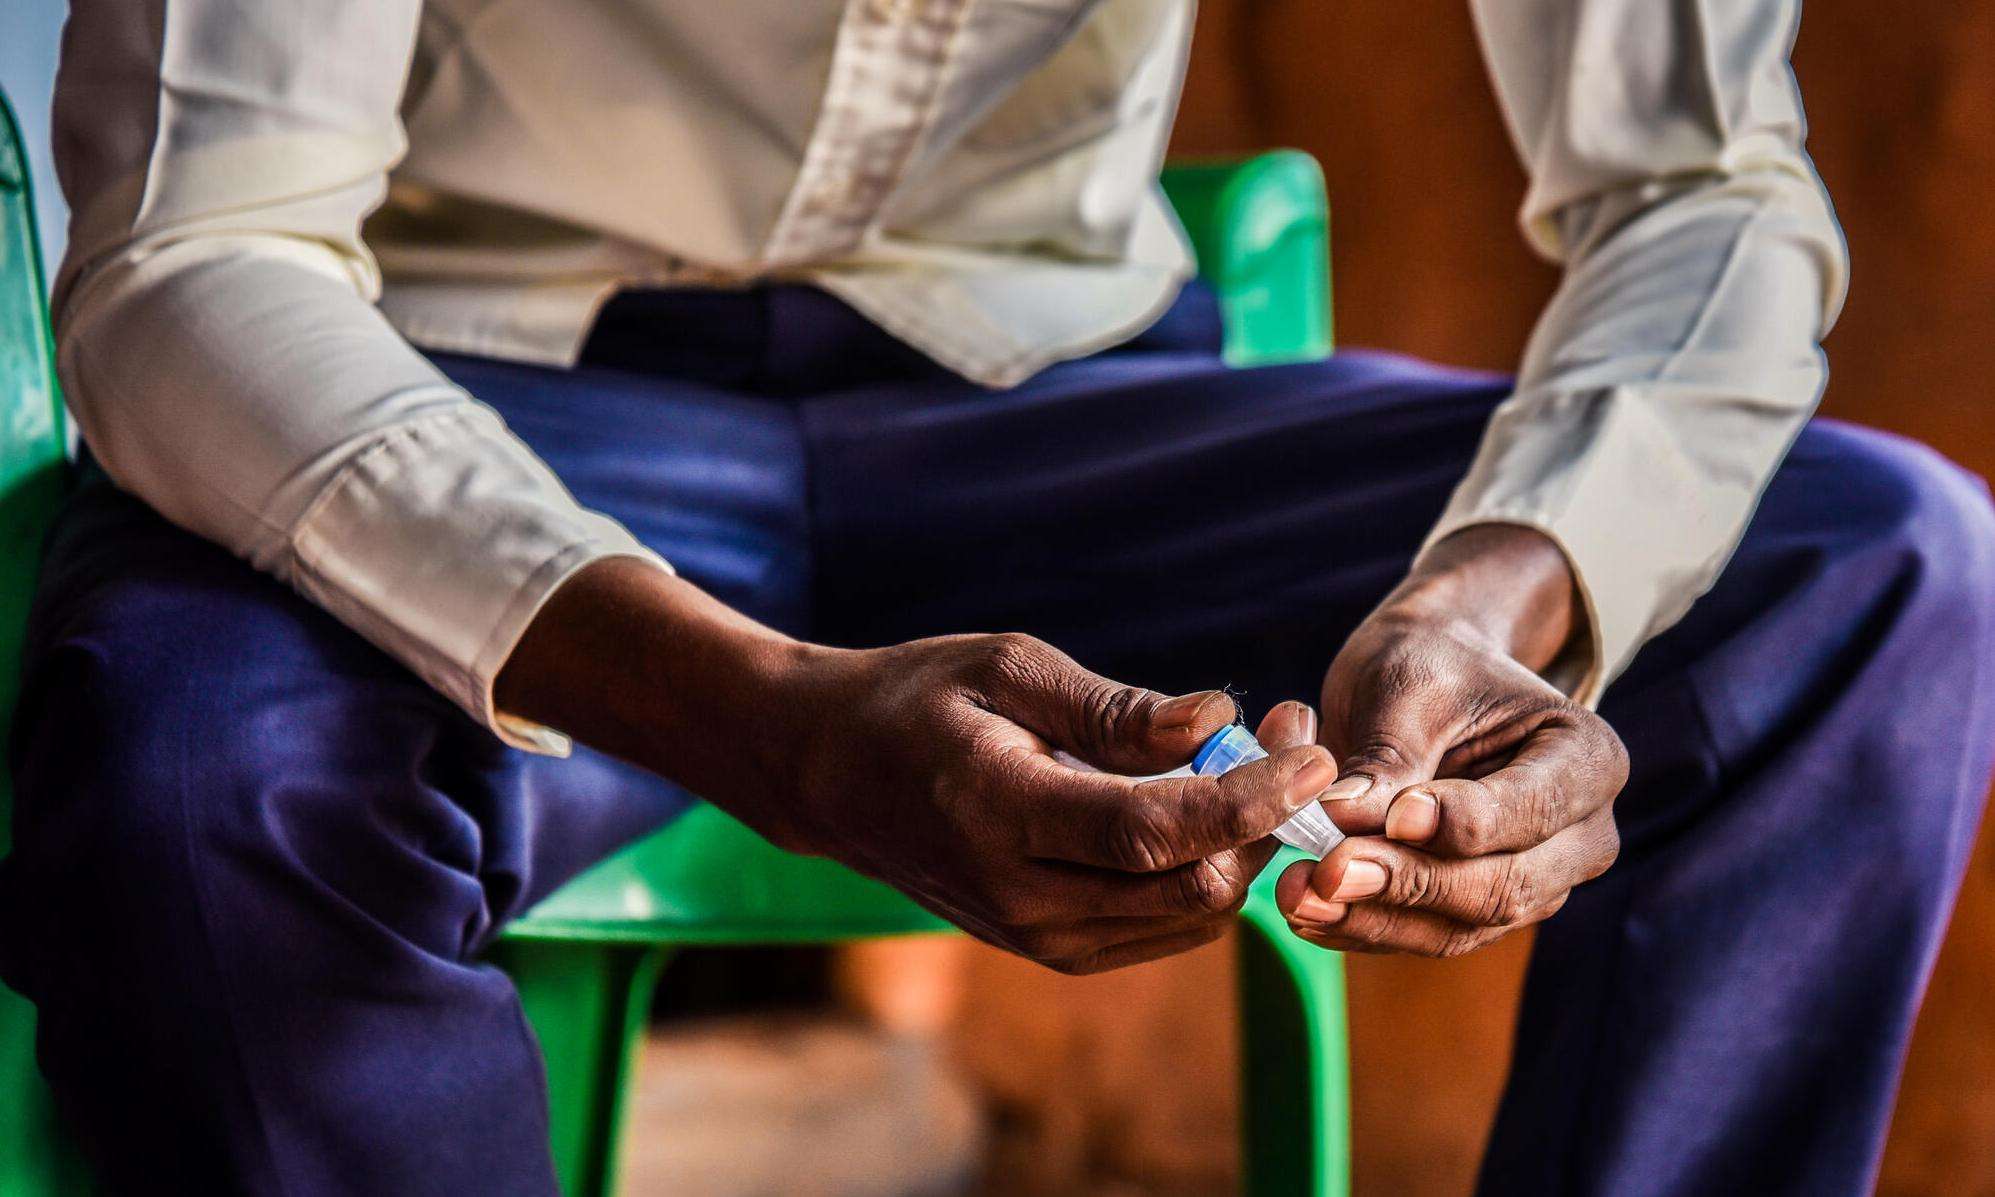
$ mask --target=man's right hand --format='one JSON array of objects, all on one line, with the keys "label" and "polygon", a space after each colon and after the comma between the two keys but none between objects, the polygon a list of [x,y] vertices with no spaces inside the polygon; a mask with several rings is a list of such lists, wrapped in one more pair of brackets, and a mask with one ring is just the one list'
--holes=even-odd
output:
[{"label": "man's right hand", "polygon": [[[1177,767],[1235,714],[1231,699],[1214,691],[1174,699],[1100,678],[1040,641],[1016,634],[942,637],[872,650],[833,650],[792,640],[736,614],[690,585],[640,562],[609,559],[586,568],[556,592],[518,645],[494,689],[501,709],[554,726],[683,784],[791,850],[829,856],[894,885],[979,938],[1064,972],[1089,972],[1146,961],[1201,945],[1218,936],[1276,847],[1271,831],[1335,780],[1335,765],[1314,742],[1315,716],[1301,703],[1278,706],[1259,729],[1271,757],[1218,778],[1131,779]],[[1053,759],[1060,748],[1107,771],[1077,771]]]}]

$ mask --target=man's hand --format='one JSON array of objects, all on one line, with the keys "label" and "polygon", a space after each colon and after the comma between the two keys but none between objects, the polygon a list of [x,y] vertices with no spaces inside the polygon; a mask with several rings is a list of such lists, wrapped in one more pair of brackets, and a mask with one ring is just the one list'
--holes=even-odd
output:
[{"label": "man's hand", "polygon": [[1572,638],[1579,620],[1570,570],[1555,544],[1529,528],[1475,527],[1451,537],[1354,633],[1329,670],[1323,690],[1323,740],[1342,762],[1342,777],[1325,798],[1333,819],[1351,836],[1320,863],[1294,865],[1281,877],[1276,896],[1297,935],[1338,950],[1455,956],[1555,914],[1575,886],[1605,872],[1619,850],[1611,803],[1628,776],[1625,750],[1610,728],[1536,675]]},{"label": "man's hand", "polygon": [[[1277,707],[1260,729],[1272,757],[1219,778],[1131,779],[1177,767],[1235,714],[1231,698],[1215,692],[1172,698],[1101,679],[1043,643],[1021,635],[955,636],[857,652],[791,641],[727,609],[689,585],[636,562],[608,561],[590,567],[556,592],[502,672],[496,694],[502,709],[549,724],[678,781],[792,850],[829,856],[890,883],[980,938],[1064,972],[1088,972],[1145,961],[1201,945],[1220,934],[1277,845],[1269,836],[1293,811],[1316,799],[1337,776],[1327,752],[1311,744],[1314,720],[1300,703]],[[1078,771],[1053,759],[1056,747],[1111,772]]]}]

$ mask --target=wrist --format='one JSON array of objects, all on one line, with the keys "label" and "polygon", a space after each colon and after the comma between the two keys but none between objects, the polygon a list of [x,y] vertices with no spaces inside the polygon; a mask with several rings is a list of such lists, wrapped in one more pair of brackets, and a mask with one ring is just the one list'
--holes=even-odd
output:
[{"label": "wrist", "polygon": [[1543,671],[1586,632],[1586,617],[1576,578],[1562,549],[1548,535],[1524,525],[1486,524],[1460,529],[1431,546],[1380,608],[1382,617],[1453,625],[1467,637],[1482,640],[1536,672]]},{"label": "wrist", "polygon": [[762,737],[785,704],[777,700],[812,655],[833,651],[800,642],[739,614],[684,580],[636,558],[608,558],[585,566],[550,595],[495,680],[494,702],[503,711],[559,729],[590,746],[634,762],[703,793],[743,769],[740,744],[749,728]]}]

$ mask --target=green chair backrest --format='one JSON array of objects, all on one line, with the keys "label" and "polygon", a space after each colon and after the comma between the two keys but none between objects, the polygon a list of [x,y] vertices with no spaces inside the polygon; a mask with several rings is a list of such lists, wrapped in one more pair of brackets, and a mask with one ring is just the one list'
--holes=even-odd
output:
[{"label": "green chair backrest", "polygon": [[[18,696],[20,652],[43,539],[60,501],[67,469],[61,402],[54,374],[50,334],[27,156],[12,110],[0,94],[0,740],[4,740]],[[0,987],[0,1193],[13,1197],[47,1197],[84,1191],[81,1166],[57,1133],[48,1095],[35,1066],[33,1051],[34,1008],[19,996]],[[0,768],[0,856],[10,843],[10,771]]]},{"label": "green chair backrest", "polygon": [[1241,158],[1172,161],[1162,173],[1161,183],[1195,250],[1199,274],[1218,294],[1223,317],[1225,360],[1236,368],[1318,360],[1333,351],[1333,322],[1329,211],[1325,179],[1318,161],[1302,150],[1272,150]]},{"label": "green chair backrest", "polygon": [[[62,410],[56,380],[26,151],[12,112],[0,95],[0,717],[11,717],[18,681],[19,651],[42,538],[60,500],[66,468]],[[0,826],[0,853],[8,843],[6,829]],[[5,794],[5,775],[0,775],[0,796]]]}]

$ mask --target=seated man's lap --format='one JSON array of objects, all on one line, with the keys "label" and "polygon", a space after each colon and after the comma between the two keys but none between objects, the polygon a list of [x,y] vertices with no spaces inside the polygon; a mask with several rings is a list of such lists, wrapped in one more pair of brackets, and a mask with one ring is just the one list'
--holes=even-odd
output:
[{"label": "seated man's lap", "polygon": [[[1500,389],[1489,377],[1450,374],[1398,359],[1358,357],[1277,371],[1226,371],[1211,355],[1174,353],[1101,359],[1014,394],[894,388],[916,401],[864,420],[865,394],[791,404],[735,398],[668,382],[445,359],[555,465],[579,496],[623,518],[692,577],[763,618],[858,641],[869,621],[898,635],[1023,626],[1156,685],[1242,683],[1258,698],[1310,687],[1339,638],[1403,567]],[[567,762],[511,751],[413,675],[280,583],[163,519],[89,467],[51,541],[38,594],[17,736],[17,853],[5,869],[11,916],[51,951],[77,927],[196,915],[195,889],[216,859],[306,881],[320,901],[296,916],[338,923],[337,905],[362,913],[366,929],[446,957],[464,956],[564,879],[689,803],[678,788],[582,748]],[[846,483],[876,476],[866,455],[837,456],[864,436],[926,464],[891,467],[915,494],[862,493]],[[1380,447],[1418,444],[1435,456],[1395,477]],[[831,431],[811,443],[812,488],[804,491],[804,434]],[[1133,566],[1162,589],[1123,590]],[[614,408],[608,427],[589,415],[599,398]],[[214,901],[263,900],[225,886]],[[965,414],[973,427],[932,436]],[[910,510],[929,521],[907,536]]]},{"label": "seated man's lap", "polygon": [[[1665,689],[1678,688],[1694,705],[1684,719],[1714,758],[1741,763],[1763,751],[1770,730],[1797,737],[1807,724],[1842,717],[1854,694],[1890,704],[1867,710],[1838,748],[1853,766],[1894,753],[1912,732],[1959,748],[1966,738],[1959,719],[1987,687],[1973,680],[1991,665],[1986,645],[1995,628],[1995,522],[1985,485],[1930,449],[1902,437],[1821,419],[1803,430],[1766,492],[1735,554],[1708,593],[1675,625],[1645,647],[1605,698],[1601,711],[1624,730],[1659,722],[1645,712]],[[1639,802],[1622,802],[1623,822],[1640,815]],[[1880,792],[1895,788],[1880,776]]]},{"label": "seated man's lap", "polygon": [[[1314,696],[1323,669],[1345,635],[1400,577],[1469,458],[1504,380],[1383,355],[1345,354],[1327,362],[1236,372],[1205,353],[1112,354],[1062,367],[999,396],[931,380],[885,384],[797,402],[788,422],[766,402],[733,421],[727,401],[700,400],[694,431],[707,447],[679,448],[641,503],[614,510],[700,581],[749,594],[829,640],[864,645],[959,631],[1030,630],[1108,675],[1170,691],[1233,684],[1253,707]],[[594,857],[684,807],[682,792],[584,750],[568,763],[513,753],[388,658],[275,581],[161,519],[93,473],[55,535],[37,608],[17,758],[25,782],[19,825],[31,834],[42,805],[35,783],[97,770],[106,789],[158,790],[161,778],[198,768],[200,803],[260,802],[287,768],[300,772],[294,792],[339,791],[334,810],[394,807],[396,824],[437,820],[416,837],[433,846],[480,837],[478,857],[455,862],[488,885],[494,920],[509,917]],[[1669,720],[1645,720],[1643,708],[1681,705],[1655,688],[1724,659],[1722,703],[1751,702],[1732,684],[1750,659],[1772,690],[1804,673],[1765,655],[1780,636],[1740,640],[1736,628],[1795,607],[1775,600],[1805,583],[1809,561],[1909,549],[1927,575],[1972,585],[1973,554],[1947,556],[1941,543],[1976,512],[1971,488],[1929,454],[1843,427],[1805,431],[1724,582],[1616,686],[1607,711],[1640,740]],[[578,406],[556,373],[450,358],[452,369],[498,394],[498,406],[590,501],[595,474],[617,478],[645,468],[625,437],[577,444]],[[797,480],[792,504],[715,498],[719,513],[675,509],[702,502],[699,459],[729,442],[770,474]],[[663,444],[686,429],[684,388],[670,388],[670,416],[651,437]],[[529,793],[561,811],[503,835]],[[640,414],[647,388],[625,380],[617,400]],[[408,795],[429,791],[442,803],[426,815]],[[141,818],[142,803],[126,799],[113,814]],[[67,705],[58,716],[40,711],[55,694]]]},{"label": "seated man's lap", "polygon": [[1173,693],[1234,684],[1257,709],[1291,697],[1314,701],[1323,671],[1343,638],[1401,576],[1469,461],[1488,413],[1507,391],[1503,378],[1379,354],[1348,352],[1323,362],[1235,371],[1208,353],[1116,353],[1055,368],[1017,390],[997,395],[939,387],[887,385],[857,390],[807,405],[817,525],[820,624],[827,637],[860,646],[957,631],[1023,630],[1041,636],[1099,673]]}]

